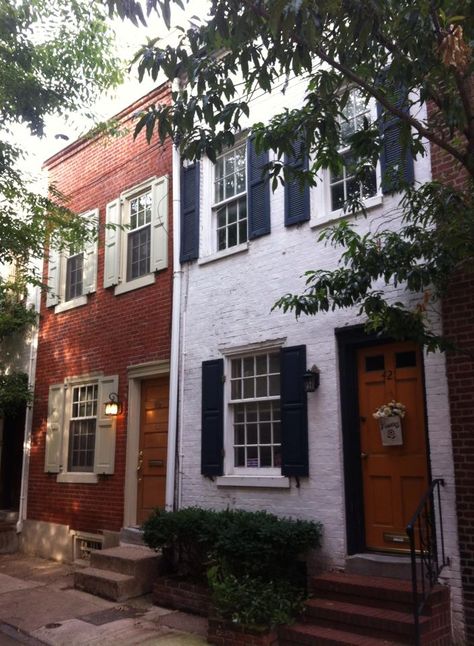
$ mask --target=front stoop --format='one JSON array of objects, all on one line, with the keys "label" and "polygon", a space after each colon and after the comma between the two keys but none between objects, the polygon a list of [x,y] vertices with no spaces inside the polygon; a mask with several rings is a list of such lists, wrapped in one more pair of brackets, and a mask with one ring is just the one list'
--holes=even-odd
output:
[{"label": "front stoop", "polygon": [[150,593],[159,573],[160,556],[148,548],[128,547],[116,547],[108,549],[92,551],[90,566],[76,571],[74,575],[75,588],[115,601],[120,601]]},{"label": "front stoop", "polygon": [[[411,583],[403,580],[341,573],[327,573],[312,579],[312,597],[306,603],[305,613],[300,622],[280,629],[280,646],[346,646],[392,646],[414,643],[414,620],[413,616]],[[431,595],[424,614],[420,619],[421,643],[425,646],[450,646],[451,638],[449,588],[436,586]]]}]

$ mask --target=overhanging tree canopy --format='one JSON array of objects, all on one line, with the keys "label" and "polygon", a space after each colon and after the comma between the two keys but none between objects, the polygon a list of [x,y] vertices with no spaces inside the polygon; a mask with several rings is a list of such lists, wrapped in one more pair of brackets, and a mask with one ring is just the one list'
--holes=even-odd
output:
[{"label": "overhanging tree canopy", "polygon": [[[450,278],[460,267],[472,264],[474,249],[473,189],[474,174],[474,94],[472,88],[472,44],[474,36],[474,20],[470,2],[449,0],[212,0],[208,20],[195,22],[181,35],[176,46],[160,47],[159,41],[147,43],[137,55],[138,74],[156,77],[160,71],[181,83],[171,106],[154,105],[143,113],[137,125],[137,133],[143,129],[149,139],[156,127],[162,139],[171,135],[185,157],[198,158],[205,153],[212,161],[224,147],[233,143],[254,92],[269,92],[272,86],[294,76],[306,81],[306,95],[302,107],[284,112],[267,123],[252,126],[259,149],[274,149],[281,161],[285,155],[312,155],[308,171],[291,169],[278,160],[269,170],[275,182],[282,178],[314,183],[317,171],[326,167],[337,174],[345,163],[339,152],[343,135],[344,112],[352,87],[357,87],[367,102],[374,98],[380,107],[379,117],[345,140],[355,161],[356,180],[363,181],[368,168],[380,157],[391,126],[396,123],[397,142],[414,155],[426,155],[426,142],[439,147],[466,178],[461,191],[440,180],[410,187],[398,169],[387,167],[385,181],[393,192],[406,191],[399,205],[400,226],[361,236],[353,222],[343,221],[320,236],[342,250],[340,265],[333,271],[309,270],[303,294],[284,296],[277,305],[303,315],[343,307],[358,306],[372,330],[419,341],[431,349],[449,347],[449,341],[431,332],[427,315],[432,304],[444,293]],[[380,280],[387,285],[399,285],[420,296],[412,306],[387,300],[385,291],[375,287]],[[144,19],[144,10],[136,0],[108,0],[109,9],[136,21]],[[156,10],[169,25],[172,0],[146,0],[147,12]],[[345,205],[348,215],[365,212],[359,197],[353,194]],[[423,107],[429,104],[429,119]]]}]

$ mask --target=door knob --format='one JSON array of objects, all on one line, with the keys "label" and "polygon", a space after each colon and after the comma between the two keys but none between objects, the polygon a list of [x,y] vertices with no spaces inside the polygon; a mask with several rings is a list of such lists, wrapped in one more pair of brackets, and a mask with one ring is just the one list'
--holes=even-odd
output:
[{"label": "door knob", "polygon": [[366,459],[368,457],[368,453],[362,452],[361,452],[360,456],[362,459]]}]

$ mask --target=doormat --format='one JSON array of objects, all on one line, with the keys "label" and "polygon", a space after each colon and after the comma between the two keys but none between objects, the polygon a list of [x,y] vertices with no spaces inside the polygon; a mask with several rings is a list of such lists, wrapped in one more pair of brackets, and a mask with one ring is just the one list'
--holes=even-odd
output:
[{"label": "doormat", "polygon": [[80,617],[81,620],[94,625],[98,626],[113,622],[122,619],[134,618],[139,616],[143,616],[144,612],[145,611],[127,606],[120,606],[96,612]]}]

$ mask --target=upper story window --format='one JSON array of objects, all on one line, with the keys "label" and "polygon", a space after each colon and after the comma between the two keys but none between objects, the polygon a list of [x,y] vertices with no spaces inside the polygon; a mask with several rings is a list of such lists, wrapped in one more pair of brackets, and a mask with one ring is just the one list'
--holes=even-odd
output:
[{"label": "upper story window", "polygon": [[106,213],[106,226],[105,243],[104,288],[115,286],[115,295],[155,283],[155,273],[167,267],[168,259],[168,178],[164,176],[159,178],[152,178],[123,192],[120,197],[107,204]]},{"label": "upper story window", "polygon": [[380,177],[379,165],[368,169],[363,182],[355,178],[356,160],[352,157],[348,141],[350,136],[364,127],[364,120],[370,122],[376,119],[375,109],[376,111],[375,101],[371,100],[367,101],[358,90],[353,90],[350,94],[343,112],[344,118],[341,122],[341,138],[342,144],[339,152],[343,160],[343,166],[340,173],[336,175],[328,170],[326,182],[327,201],[330,212],[334,213],[342,210],[349,199],[355,197],[370,207],[370,198],[377,197]]},{"label": "upper story window", "polygon": [[363,128],[364,120],[371,122],[375,119],[375,101],[367,101],[358,90],[353,90],[350,94],[346,105],[343,111],[344,118],[341,122],[341,135],[342,145],[339,152],[343,159],[343,166],[341,171],[338,175],[328,172],[327,180],[329,192],[329,204],[331,212],[342,210],[349,199],[355,197],[364,202],[377,195],[378,177],[379,172],[377,167],[368,168],[363,183],[354,177],[356,164],[351,154],[348,142],[350,136]]},{"label": "upper story window", "polygon": [[[48,280],[47,307],[55,306],[55,312],[65,311],[86,304],[88,294],[95,292],[97,276],[97,237],[81,247],[74,246],[67,250],[58,251],[51,248],[48,260]],[[95,209],[82,215],[82,217],[92,220],[95,226],[98,226],[99,210]]]},{"label": "upper story window", "polygon": [[129,225],[130,229],[128,233],[127,248],[127,281],[135,279],[150,273],[151,231],[152,203],[152,190],[148,190],[141,195],[132,198],[128,201],[129,215]]},{"label": "upper story window", "polygon": [[231,359],[230,402],[231,407],[234,462],[234,472],[249,473],[248,469],[255,469],[259,472],[263,469],[281,469],[280,397],[280,353],[277,351]]},{"label": "upper story window", "polygon": [[247,226],[247,191],[246,168],[246,142],[230,150],[218,157],[215,167],[214,190],[214,210],[217,240],[216,249],[219,251],[233,247],[247,241],[248,237]]}]

